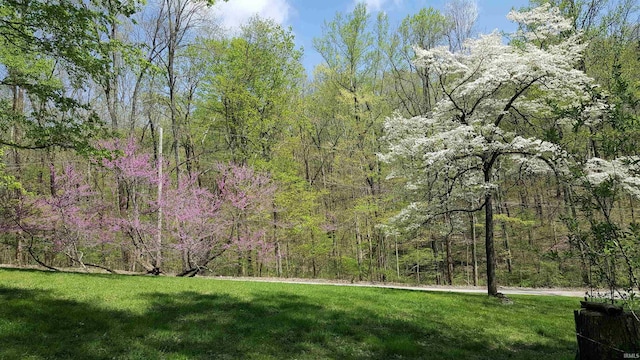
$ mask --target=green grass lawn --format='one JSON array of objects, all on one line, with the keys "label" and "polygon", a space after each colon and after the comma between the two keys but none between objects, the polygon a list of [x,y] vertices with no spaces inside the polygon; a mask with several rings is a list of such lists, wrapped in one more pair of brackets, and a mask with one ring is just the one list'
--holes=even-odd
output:
[{"label": "green grass lawn", "polygon": [[200,278],[181,278],[55,273],[28,270],[0,269],[0,359],[537,359],[574,359],[576,345],[572,310],[579,305],[577,298],[514,296],[515,305],[504,305],[484,295],[472,294],[433,293],[403,290],[345,287],[326,285],[285,284],[230,281]]}]

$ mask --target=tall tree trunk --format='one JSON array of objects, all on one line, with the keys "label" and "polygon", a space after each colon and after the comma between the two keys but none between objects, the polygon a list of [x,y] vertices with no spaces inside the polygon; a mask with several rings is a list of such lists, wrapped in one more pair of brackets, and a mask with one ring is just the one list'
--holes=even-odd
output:
[{"label": "tall tree trunk", "polygon": [[398,244],[397,239],[397,235],[394,235],[395,249],[396,266],[396,270],[398,278],[400,277],[400,272],[399,259]]},{"label": "tall tree trunk", "polygon": [[[590,268],[587,250],[584,245],[579,233],[578,234],[574,234],[573,241],[571,241],[572,245],[577,245],[580,254],[581,270],[582,280],[584,285],[588,285],[591,284]],[[569,213],[572,219],[577,219],[577,211],[575,206],[575,202],[572,195],[571,188],[567,186],[563,187],[565,201],[568,208],[566,211]]]},{"label": "tall tree trunk", "polygon": [[176,187],[179,187],[180,171],[180,160],[179,156],[180,142],[179,119],[176,101],[177,81],[177,77],[175,65],[177,50],[179,44],[178,33],[181,29],[182,22],[183,8],[181,2],[175,3],[170,0],[166,0],[166,5],[168,13],[168,29],[166,71],[167,69],[167,83],[169,95],[169,108],[173,140],[172,146],[175,164],[176,183]]},{"label": "tall tree trunk", "polygon": [[246,253],[247,253],[246,257],[247,271],[247,276],[254,276],[254,263],[253,254],[252,250],[247,250]]},{"label": "tall tree trunk", "polygon": [[[24,112],[24,90],[15,84],[12,88],[13,101],[12,108],[15,115],[22,115]],[[18,149],[14,147],[10,150],[13,158],[13,163],[15,167],[16,179],[20,182],[22,173],[22,163]],[[18,267],[23,265],[25,255],[23,251],[24,246],[22,237],[17,235],[15,253],[15,260]],[[14,124],[11,128],[11,141],[16,144],[19,143],[20,131],[18,124]],[[20,196],[20,190],[16,188],[15,193],[16,197]],[[10,73],[11,69],[9,69]]]},{"label": "tall tree trunk", "polygon": [[163,211],[161,199],[163,195],[163,180],[162,182],[163,174],[163,129],[159,126],[158,133],[159,137],[158,141],[157,158],[158,183],[157,188],[157,200],[159,204],[157,214],[157,233],[155,257],[155,269],[157,273],[161,273],[162,259],[162,233]]},{"label": "tall tree trunk", "polygon": [[311,242],[311,247],[313,252],[312,253],[311,259],[312,263],[312,277],[315,278],[317,277],[317,271],[316,260],[315,255],[316,257],[315,246],[315,238],[313,233],[312,231],[310,236]]},{"label": "tall tree trunk", "polygon": [[473,285],[476,286],[478,285],[478,277],[477,254],[477,241],[475,225],[475,213],[470,214],[470,226],[472,242],[472,252],[473,274]]},{"label": "tall tree trunk", "polygon": [[445,270],[446,280],[448,285],[453,285],[453,273],[454,269],[453,264],[451,237],[453,232],[453,225],[451,215],[447,214],[445,217],[445,220],[448,224],[450,228],[449,232],[447,234],[444,239],[445,249],[445,256],[446,266]]},{"label": "tall tree trunk", "polygon": [[51,196],[55,196],[57,191],[56,186],[56,178],[55,167],[54,156],[50,150],[49,148],[47,151],[47,157],[49,168],[49,186],[50,194]]},{"label": "tall tree trunk", "polygon": [[[107,78],[103,88],[105,94],[107,109],[111,122],[111,130],[116,134],[119,129],[118,92],[120,76],[120,54],[115,49],[111,53],[111,58],[113,65],[112,73]],[[116,179],[117,199],[116,197],[119,215],[123,216],[128,204],[128,197],[124,182],[119,174],[116,174]],[[114,41],[118,41],[118,23],[115,18],[110,24],[111,28],[109,35],[110,40]],[[125,251],[122,256],[125,259],[129,258]],[[135,265],[135,259],[131,262]]]},{"label": "tall tree trunk", "polygon": [[[420,284],[420,265],[419,252],[420,246],[419,242],[416,242],[416,254],[418,255],[416,261],[416,275],[417,283]],[[435,244],[435,240],[433,243]],[[437,283],[439,284],[438,280]]]},{"label": "tall tree trunk", "polygon": [[633,223],[635,223],[636,222],[635,217],[634,201],[632,196],[630,194],[629,197],[629,203],[631,214],[631,218]]},{"label": "tall tree trunk", "polygon": [[501,223],[503,239],[506,255],[506,261],[508,272],[511,273],[512,271],[512,264],[510,248],[508,233],[507,224],[504,222]]},{"label": "tall tree trunk", "polygon": [[356,251],[357,264],[358,272],[357,276],[359,281],[363,280],[362,279],[362,257],[361,240],[361,235],[360,231],[357,217],[356,216],[355,227]]},{"label": "tall tree trunk", "polygon": [[446,263],[446,272],[447,284],[449,285],[453,285],[453,271],[454,271],[452,254],[451,243],[451,236],[447,235],[445,238]]},{"label": "tall tree trunk", "polygon": [[367,219],[365,219],[365,225],[367,230],[366,235],[368,241],[369,253],[369,264],[368,268],[369,274],[369,280],[372,281],[374,280],[374,269],[373,258],[374,254],[373,242],[370,230],[370,227],[368,223]]},{"label": "tall tree trunk", "polygon": [[273,219],[273,241],[275,245],[276,269],[276,273],[278,277],[282,277],[283,274],[282,269],[282,257],[281,253],[280,244],[277,233],[277,220],[278,222],[277,212],[274,204],[274,209],[272,213]]},{"label": "tall tree trunk", "polygon": [[387,248],[388,244],[387,239],[381,232],[377,232],[377,236],[379,244],[378,247],[378,262],[379,280],[383,282],[387,280],[386,277],[386,273],[388,269],[388,260],[386,256],[388,250]]},{"label": "tall tree trunk", "polygon": [[338,279],[341,277],[341,268],[340,270],[341,265],[340,264],[338,243],[337,238],[334,230],[329,231],[329,236],[332,241],[332,258],[333,258],[335,274]]},{"label": "tall tree trunk", "polygon": [[[434,265],[436,277],[436,285],[441,285],[441,269],[440,262],[438,259],[439,254],[439,250],[437,245],[437,241],[433,240],[432,242],[431,240],[431,246],[434,256]],[[415,250],[419,250],[418,246]],[[419,264],[419,259],[418,262]]]},{"label": "tall tree trunk", "polygon": [[521,209],[528,209],[529,207],[528,195],[527,188],[524,181],[520,180],[518,183],[520,201],[520,205]]},{"label": "tall tree trunk", "polygon": [[[493,210],[493,193],[488,189],[485,195],[485,242],[487,266],[487,285],[488,295],[493,296],[497,296],[496,261],[494,243],[494,233]],[[483,171],[484,169],[484,181],[488,184],[491,179],[491,168],[492,164],[486,162]]]},{"label": "tall tree trunk", "polygon": [[[536,192],[534,195],[534,200],[535,204],[536,214],[540,219],[542,224],[544,224],[544,221],[542,203],[543,203],[542,196],[539,191],[540,190],[536,190]],[[535,188],[538,189],[538,187]]]}]

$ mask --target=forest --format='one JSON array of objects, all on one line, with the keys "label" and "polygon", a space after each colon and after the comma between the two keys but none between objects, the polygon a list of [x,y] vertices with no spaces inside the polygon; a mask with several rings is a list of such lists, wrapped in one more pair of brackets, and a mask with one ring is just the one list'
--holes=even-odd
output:
[{"label": "forest", "polygon": [[394,26],[383,12],[371,13],[363,3],[326,21],[321,35],[312,44],[324,61],[311,72],[305,71],[293,31],[265,18],[253,17],[237,31],[225,30],[207,17],[212,0],[108,0],[74,1],[4,0],[0,4],[0,264],[50,268],[97,268],[108,271],[188,276],[203,275],[320,278],[360,281],[486,286],[494,296],[498,286],[637,288],[640,274],[640,227],[636,213],[640,195],[640,8],[635,0],[531,0],[529,7],[502,14],[518,25],[516,33],[477,34],[478,6],[473,0],[449,0],[442,11],[428,6]]}]

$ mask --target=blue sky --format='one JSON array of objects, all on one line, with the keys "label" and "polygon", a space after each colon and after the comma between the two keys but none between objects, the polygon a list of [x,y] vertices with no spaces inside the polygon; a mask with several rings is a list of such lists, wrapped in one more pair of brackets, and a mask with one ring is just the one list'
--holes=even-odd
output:
[{"label": "blue sky", "polygon": [[[237,27],[252,15],[257,14],[263,17],[268,17],[285,26],[291,26],[296,38],[297,44],[303,48],[305,53],[303,63],[309,74],[316,65],[322,63],[322,58],[314,49],[312,44],[313,38],[321,36],[324,23],[332,20],[337,12],[350,12],[358,1],[366,3],[373,19],[378,11],[383,11],[388,14],[392,28],[408,15],[418,12],[421,8],[430,6],[443,11],[446,0],[300,0],[233,0],[226,3],[219,2],[216,6],[219,10],[218,17],[226,27]],[[515,26],[505,18],[507,14],[512,8],[518,8],[528,5],[528,0],[503,1],[499,0],[478,0],[479,14],[476,29],[477,33],[488,33],[495,29],[510,31],[515,30]]]}]

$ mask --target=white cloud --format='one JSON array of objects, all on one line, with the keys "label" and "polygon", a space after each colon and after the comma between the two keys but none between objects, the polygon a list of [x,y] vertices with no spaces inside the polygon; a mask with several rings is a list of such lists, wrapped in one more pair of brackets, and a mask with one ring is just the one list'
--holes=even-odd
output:
[{"label": "white cloud", "polygon": [[277,24],[285,24],[289,18],[292,8],[287,0],[232,0],[227,2],[217,1],[214,7],[215,14],[225,28],[236,29],[248,21],[248,19],[255,15],[265,18],[273,19]]},{"label": "white cloud", "polygon": [[386,8],[388,4],[393,3],[393,5],[397,7],[397,6],[401,5],[402,1],[403,0],[354,0],[354,4],[360,3],[364,3],[369,11],[374,12],[382,11]]}]

